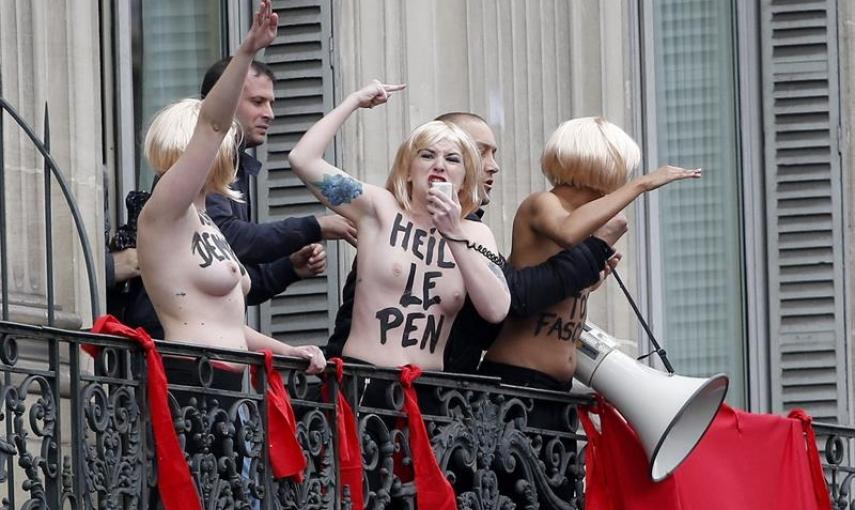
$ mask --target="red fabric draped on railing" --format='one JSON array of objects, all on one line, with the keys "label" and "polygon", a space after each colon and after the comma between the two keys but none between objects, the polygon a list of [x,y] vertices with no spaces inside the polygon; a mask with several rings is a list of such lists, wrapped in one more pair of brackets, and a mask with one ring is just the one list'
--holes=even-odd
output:
[{"label": "red fabric draped on railing", "polygon": [[[187,463],[177,437],[168,403],[168,384],[161,358],[152,339],[143,328],[133,329],[123,324],[112,316],[106,315],[98,318],[92,328],[92,332],[125,336],[141,345],[146,355],[147,367],[147,391],[157,459],[157,468],[158,490],[164,507],[168,510],[202,510],[200,500]],[[93,356],[97,354],[97,348],[86,345],[83,349]]]},{"label": "red fabric draped on railing", "polygon": [[[723,406],[702,440],[686,461],[668,478],[656,484],[650,478],[648,461],[634,432],[612,406],[600,400],[594,407],[580,409],[580,417],[589,440],[586,456],[586,510],[754,510],[759,508],[781,510],[831,510],[831,503],[824,479],[809,416],[802,411],[793,412],[789,418],[766,414],[754,414]],[[600,428],[593,426],[591,415],[599,416]]]},{"label": "red fabric draped on railing", "polygon": [[[268,384],[265,399],[268,421],[268,427],[267,431],[269,456],[274,476],[278,478],[292,477],[296,483],[302,483],[307,462],[302,448],[297,437],[297,423],[290,399],[279,372],[272,367],[272,353],[268,348],[263,351],[265,358],[265,369]],[[257,387],[257,375],[258,367],[252,366],[252,373],[254,382]]]}]

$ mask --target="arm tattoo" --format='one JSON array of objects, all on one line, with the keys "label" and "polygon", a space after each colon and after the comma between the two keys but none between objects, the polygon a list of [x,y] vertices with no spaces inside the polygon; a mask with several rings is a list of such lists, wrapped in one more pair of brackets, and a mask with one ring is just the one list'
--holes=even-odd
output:
[{"label": "arm tattoo", "polygon": [[499,266],[492,262],[488,261],[487,264],[491,271],[503,285],[503,289],[506,294],[510,294],[509,288],[504,273]]},{"label": "arm tattoo", "polygon": [[202,225],[211,226],[215,226],[215,225],[212,219],[208,216],[206,212],[202,211],[198,211],[200,221]]},{"label": "arm tattoo", "polygon": [[328,174],[324,176],[322,181],[313,183],[320,191],[324,198],[328,200],[331,206],[337,206],[349,203],[360,196],[363,192],[362,183],[351,177],[338,174]]}]

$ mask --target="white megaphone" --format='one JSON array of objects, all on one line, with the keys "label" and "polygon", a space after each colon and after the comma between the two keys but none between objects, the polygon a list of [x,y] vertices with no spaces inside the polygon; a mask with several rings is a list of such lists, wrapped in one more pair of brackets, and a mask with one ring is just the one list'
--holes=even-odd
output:
[{"label": "white megaphone", "polygon": [[718,374],[706,379],[667,374],[648,367],[619,351],[615,339],[588,322],[577,343],[577,362],[575,378],[603,395],[624,417],[637,433],[651,465],[651,478],[658,482],[670,475],[693,450],[709,427],[725,397],[729,380],[724,374]]}]

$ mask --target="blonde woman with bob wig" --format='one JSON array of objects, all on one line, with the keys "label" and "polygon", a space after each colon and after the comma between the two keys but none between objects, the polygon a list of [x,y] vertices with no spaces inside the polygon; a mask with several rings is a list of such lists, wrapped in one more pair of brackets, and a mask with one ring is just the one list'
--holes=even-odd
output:
[{"label": "blonde woman with bob wig", "polygon": [[432,121],[417,127],[399,147],[385,188],[361,182],[322,159],[338,130],[352,113],[361,108],[371,108],[385,103],[390,94],[404,89],[404,85],[382,84],[377,80],[346,97],[343,102],[319,121],[301,139],[288,156],[292,169],[323,204],[358,225],[357,274],[351,330],[342,350],[345,358],[384,367],[416,364],[424,369],[439,370],[443,369],[443,352],[452,324],[467,295],[484,319],[494,323],[502,321],[509,310],[510,296],[502,272],[483,252],[496,253],[496,242],[491,232],[484,224],[464,218],[478,207],[481,164],[478,148],[468,135],[458,127],[442,121]]},{"label": "blonde woman with bob wig", "polygon": [[[618,127],[600,117],[587,117],[566,121],[558,127],[547,142],[542,155],[542,171],[552,185],[550,190],[532,194],[523,201],[515,215],[510,263],[519,268],[537,265],[562,250],[578,244],[616,215],[641,194],[674,181],[701,177],[701,169],[690,170],[666,166],[628,182],[629,177],[641,161],[640,149],[631,137]],[[507,383],[556,390],[569,390],[576,367],[575,342],[581,333],[586,317],[588,296],[600,283],[535,315],[524,318],[510,318],[504,324],[501,333],[486,354],[479,368],[479,373],[500,377]],[[619,258],[618,254],[609,261],[608,269],[613,268]]]},{"label": "blonde woman with bob wig", "polygon": [[[145,155],[161,179],[140,214],[138,222],[138,257],[143,282],[164,330],[164,339],[237,350],[259,350],[268,348],[277,354],[309,359],[309,372],[320,372],[326,364],[323,354],[316,346],[293,347],[261,334],[245,325],[245,296],[250,287],[249,277],[222,234],[205,212],[205,197],[210,193],[221,193],[236,198],[240,198],[229,186],[235,175],[234,163],[239,140],[239,126],[233,119],[250,64],[257,51],[269,45],[276,36],[278,17],[272,10],[270,0],[262,0],[249,31],[224,73],[204,100],[186,99],[166,107],[153,118],[145,138]],[[164,359],[168,374],[172,361]],[[237,369],[226,364],[226,371]]]}]

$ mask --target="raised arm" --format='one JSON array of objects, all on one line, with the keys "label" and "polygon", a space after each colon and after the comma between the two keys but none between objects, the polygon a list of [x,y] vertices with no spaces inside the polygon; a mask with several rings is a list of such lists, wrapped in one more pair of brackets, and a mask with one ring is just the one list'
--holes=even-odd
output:
[{"label": "raised arm", "polygon": [[587,203],[568,214],[561,205],[557,197],[551,193],[543,193],[536,196],[530,205],[530,224],[533,229],[565,248],[573,247],[584,240],[618,213],[642,193],[653,190],[668,183],[684,179],[699,178],[703,175],[700,169],[689,170],[671,166],[663,166],[655,171],[635,179],[611,193]]},{"label": "raised arm", "polygon": [[382,189],[368,185],[352,177],[324,160],[323,155],[328,146],[332,143],[334,136],[351,114],[359,108],[371,108],[386,102],[390,93],[402,90],[406,85],[395,85],[383,84],[376,80],[373,83],[347,96],[344,101],[311,127],[298,142],[289,154],[289,160],[292,170],[306,185],[313,194],[326,206],[355,223],[364,215],[373,212],[374,198]]},{"label": "raised arm", "polygon": [[201,103],[197,121],[193,133],[182,154],[167,172],[161,178],[151,197],[152,206],[147,208],[147,212],[165,219],[174,219],[183,216],[206,184],[220,146],[231,127],[236,109],[250,64],[256,52],[270,44],[277,35],[278,15],[272,11],[270,0],[262,0],[251,27],[240,47],[211,91]]}]

